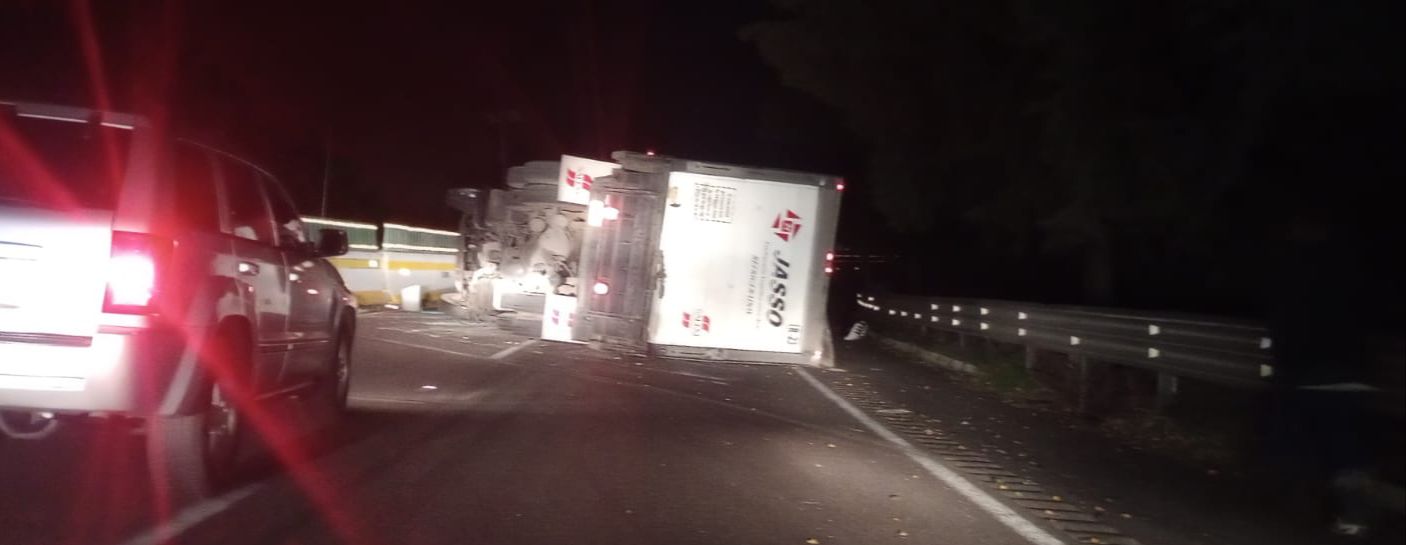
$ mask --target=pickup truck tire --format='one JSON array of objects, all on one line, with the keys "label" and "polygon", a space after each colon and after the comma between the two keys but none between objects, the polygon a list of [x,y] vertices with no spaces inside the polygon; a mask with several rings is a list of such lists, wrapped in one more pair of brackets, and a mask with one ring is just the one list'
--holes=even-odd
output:
[{"label": "pickup truck tire", "polygon": [[[207,391],[202,394],[203,406],[196,414],[152,417],[148,422],[146,437],[147,460],[155,489],[167,491],[172,506],[185,505],[210,496],[233,479],[240,444],[245,434],[244,419],[228,386],[211,379],[206,384]],[[220,335],[209,352],[228,358],[234,369],[247,370],[250,355],[246,343],[231,342],[228,335]]]},{"label": "pickup truck tire", "polygon": [[11,411],[0,411],[0,438],[7,437],[18,440],[42,440],[53,434],[59,428],[59,421],[53,417],[48,418],[38,417],[33,412]]},{"label": "pickup truck tire", "polygon": [[323,394],[327,399],[334,414],[339,416],[347,410],[352,369],[352,343],[353,335],[349,326],[343,326],[337,335],[335,349],[329,363],[329,373],[325,381]]}]

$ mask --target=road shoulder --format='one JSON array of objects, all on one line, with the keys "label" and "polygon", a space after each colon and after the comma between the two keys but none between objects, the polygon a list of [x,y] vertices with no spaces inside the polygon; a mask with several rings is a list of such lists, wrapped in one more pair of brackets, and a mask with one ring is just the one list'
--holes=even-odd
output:
[{"label": "road shoulder", "polygon": [[839,354],[839,372],[816,374],[839,393],[897,431],[959,467],[1011,502],[1066,529],[1074,542],[1103,543],[1186,544],[1319,543],[1324,536],[1321,528],[1285,521],[1285,515],[1263,508],[1262,494],[1237,477],[1183,465],[1149,452],[1119,444],[1070,414],[1054,410],[1017,406],[972,386],[968,378],[915,363],[865,342],[843,344]]}]

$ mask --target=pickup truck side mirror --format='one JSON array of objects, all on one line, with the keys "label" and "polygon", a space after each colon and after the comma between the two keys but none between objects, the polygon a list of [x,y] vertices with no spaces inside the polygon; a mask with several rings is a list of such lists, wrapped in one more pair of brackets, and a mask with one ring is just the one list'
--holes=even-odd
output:
[{"label": "pickup truck side mirror", "polygon": [[343,255],[348,252],[349,245],[346,231],[341,229],[319,229],[319,239],[315,249],[315,252],[318,257],[331,257]]}]

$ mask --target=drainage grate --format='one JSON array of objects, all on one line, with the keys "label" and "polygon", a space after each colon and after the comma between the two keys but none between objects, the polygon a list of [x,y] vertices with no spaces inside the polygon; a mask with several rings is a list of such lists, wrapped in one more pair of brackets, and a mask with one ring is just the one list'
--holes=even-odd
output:
[{"label": "drainage grate", "polygon": [[952,467],[968,475],[971,480],[986,486],[1009,500],[1013,504],[1045,520],[1080,543],[1115,545],[1141,545],[1137,540],[1104,523],[1102,518],[1087,510],[1064,501],[1035,481],[1019,476],[980,452],[969,448],[941,430],[939,420],[924,417],[908,409],[895,409],[877,397],[874,391],[846,376],[844,380],[826,381],[834,391],[883,422],[889,428],[906,436],[909,442],[938,456]]}]

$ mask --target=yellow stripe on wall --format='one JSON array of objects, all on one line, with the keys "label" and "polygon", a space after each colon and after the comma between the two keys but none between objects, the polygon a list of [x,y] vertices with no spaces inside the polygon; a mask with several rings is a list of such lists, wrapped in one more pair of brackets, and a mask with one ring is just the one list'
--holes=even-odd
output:
[{"label": "yellow stripe on wall", "polygon": [[422,270],[441,271],[456,270],[456,264],[452,262],[407,261],[392,260],[387,262],[386,267],[392,270],[406,269],[409,270]]},{"label": "yellow stripe on wall", "polygon": [[357,258],[333,257],[326,260],[335,267],[341,269],[358,269],[362,268],[369,269],[380,268],[372,265],[373,260]]},{"label": "yellow stripe on wall", "polygon": [[381,266],[372,266],[374,260],[355,258],[339,258],[328,258],[329,263],[340,269],[375,269],[384,268],[394,270],[404,269],[413,270],[447,271],[456,269],[456,264],[452,262],[413,261],[407,260],[393,260],[377,263]]},{"label": "yellow stripe on wall", "polygon": [[352,294],[357,299],[358,305],[368,306],[373,305],[383,305],[391,302],[392,298],[388,292],[381,290],[368,290],[364,291],[357,291]]}]

